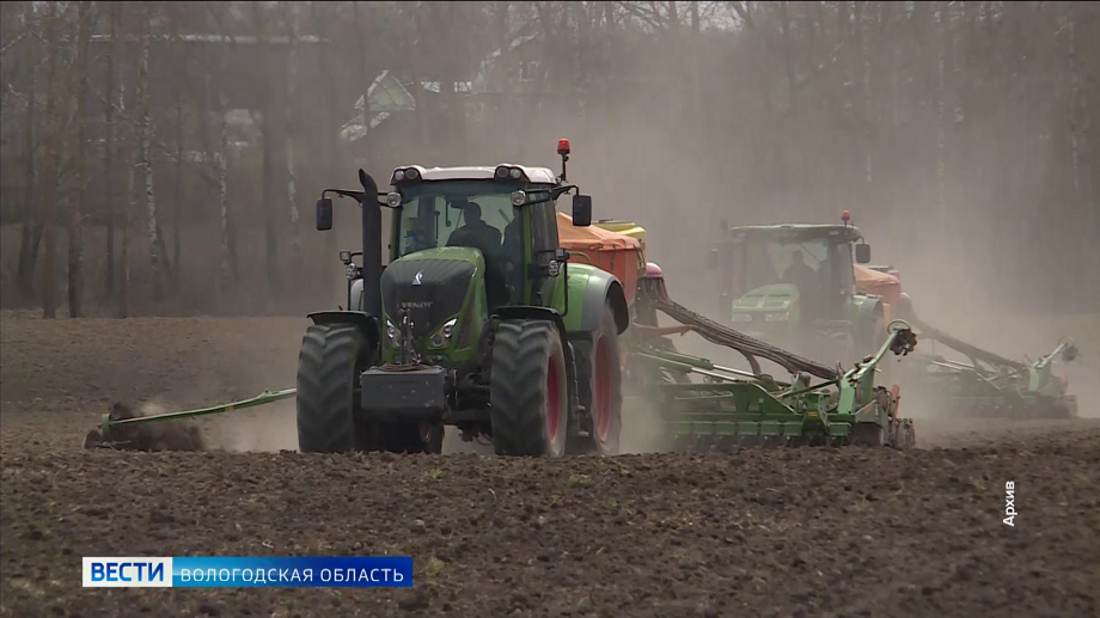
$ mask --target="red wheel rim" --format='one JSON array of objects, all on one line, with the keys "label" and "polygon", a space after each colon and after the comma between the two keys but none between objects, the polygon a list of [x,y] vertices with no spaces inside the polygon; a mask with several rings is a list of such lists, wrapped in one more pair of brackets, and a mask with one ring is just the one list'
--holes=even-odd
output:
[{"label": "red wheel rim", "polygon": [[597,439],[603,444],[607,441],[611,420],[611,373],[609,353],[606,339],[601,338],[597,344],[595,381],[593,397],[594,409],[594,427]]},{"label": "red wheel rim", "polygon": [[552,442],[556,441],[558,431],[560,394],[559,393],[559,383],[558,368],[552,355],[549,360],[547,374],[547,410],[546,414],[547,422],[547,434],[550,441]]}]

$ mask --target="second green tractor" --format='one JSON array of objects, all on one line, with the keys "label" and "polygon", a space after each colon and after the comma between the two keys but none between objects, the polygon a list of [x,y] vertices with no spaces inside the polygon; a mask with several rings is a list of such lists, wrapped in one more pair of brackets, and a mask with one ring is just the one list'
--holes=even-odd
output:
[{"label": "second green tractor", "polygon": [[720,273],[720,314],[723,320],[742,332],[812,358],[839,358],[848,363],[863,359],[875,352],[887,338],[888,308],[880,297],[862,293],[857,289],[852,262],[864,264],[870,261],[870,250],[845,210],[841,224],[791,224],[734,227],[726,230],[724,238],[711,252],[708,267]]}]

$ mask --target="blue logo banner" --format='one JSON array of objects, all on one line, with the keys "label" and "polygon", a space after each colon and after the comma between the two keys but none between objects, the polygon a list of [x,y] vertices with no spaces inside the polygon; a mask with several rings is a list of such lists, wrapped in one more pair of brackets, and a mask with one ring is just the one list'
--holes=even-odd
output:
[{"label": "blue logo banner", "polygon": [[412,558],[408,556],[388,556],[366,557],[359,556],[249,557],[191,556],[193,557],[171,557],[171,587],[412,587]]}]

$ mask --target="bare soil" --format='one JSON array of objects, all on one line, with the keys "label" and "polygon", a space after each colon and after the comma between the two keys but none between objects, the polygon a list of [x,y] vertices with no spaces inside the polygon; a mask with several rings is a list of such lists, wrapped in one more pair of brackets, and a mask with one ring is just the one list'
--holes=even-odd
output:
[{"label": "bare soil", "polygon": [[[301,319],[224,319],[42,320],[6,315],[0,321],[0,616],[340,616],[344,615],[563,616],[1096,616],[1100,609],[1100,420],[1017,425],[917,424],[926,447],[906,452],[864,449],[749,450],[723,455],[637,454],[608,459],[518,460],[467,454],[404,457],[387,455],[315,456],[294,452],[293,405],[241,412],[202,424],[221,452],[130,453],[82,450],[82,437],[114,401],[172,409],[208,404],[293,385],[298,344],[306,322]],[[375,554],[412,554],[416,573],[412,590],[276,589],[96,590],[80,588],[81,555],[198,555]],[[1006,481],[1015,482],[1015,526],[1003,524]]]}]

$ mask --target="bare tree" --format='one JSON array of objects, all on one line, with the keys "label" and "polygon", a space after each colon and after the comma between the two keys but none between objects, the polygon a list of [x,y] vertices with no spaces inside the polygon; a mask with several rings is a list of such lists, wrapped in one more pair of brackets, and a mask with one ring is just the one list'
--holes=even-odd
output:
[{"label": "bare tree", "polygon": [[153,288],[153,300],[160,301],[163,297],[163,284],[161,268],[162,255],[154,187],[154,181],[151,149],[154,137],[151,112],[149,70],[150,50],[152,39],[152,11],[149,3],[145,3],[142,15],[142,25],[140,49],[138,62],[137,105],[137,118],[139,123],[140,165],[143,174],[146,212],[146,232],[149,244],[149,262]]},{"label": "bare tree", "polygon": [[[414,101],[420,144],[425,153],[430,153],[432,144],[429,119],[429,112],[427,108],[427,90],[422,87],[423,82],[422,41],[426,40],[423,34],[423,20],[419,7],[419,3],[408,3],[400,5],[402,14],[411,16],[409,22],[411,26],[407,31],[405,45],[410,57],[410,69],[415,92]],[[507,45],[508,41],[504,40],[501,44],[501,50]]]},{"label": "bare tree", "polygon": [[[122,235],[119,260],[121,272],[119,290],[117,299],[118,307],[118,317],[123,318],[129,317],[130,311],[131,270],[130,251],[132,236],[133,214],[138,206],[137,170],[138,164],[133,155],[124,153],[123,158],[126,164],[127,174],[127,203],[123,210],[121,226]],[[131,130],[131,135],[136,139],[139,132]]]},{"label": "bare tree", "polygon": [[76,128],[74,146],[70,149],[71,167],[73,174],[68,221],[68,271],[69,315],[74,318],[81,317],[83,280],[82,253],[83,201],[85,173],[85,108],[88,86],[87,58],[92,16],[92,2],[81,1],[78,8],[78,36],[74,38],[74,46],[72,74]]},{"label": "bare tree", "polygon": [[295,172],[295,140],[297,128],[296,117],[298,70],[298,37],[286,2],[281,2],[284,24],[288,37],[288,53],[286,61],[286,102],[284,108],[287,180],[287,199],[291,238],[291,252],[294,267],[299,274],[304,267],[299,226],[300,216],[297,203],[297,180]]},{"label": "bare tree", "polygon": [[[325,152],[325,170],[338,175],[343,169],[337,140],[340,126],[339,109],[339,91],[334,69],[334,55],[330,52],[331,40],[330,23],[326,9],[331,8],[328,3],[310,2],[310,11],[311,25],[322,40],[320,49],[317,55],[318,67],[324,86],[325,98],[327,102]],[[326,234],[324,248],[326,257],[336,254],[336,234]],[[331,293],[332,289],[326,290]]]},{"label": "bare tree", "polygon": [[[185,126],[186,122],[183,103],[183,89],[187,80],[181,77],[173,80],[173,97],[175,101],[175,128],[176,126],[174,163],[175,169],[173,186],[172,235],[172,259],[165,262],[170,265],[168,271],[174,291],[178,289],[181,265],[180,261],[182,240],[182,227],[180,221],[183,208],[185,175],[184,170],[185,138]],[[182,67],[187,67],[180,36],[178,11],[180,5],[169,5],[172,19],[172,43],[174,60]],[[163,237],[158,231],[158,238]]]},{"label": "bare tree", "polygon": [[[116,301],[116,314],[120,319],[129,317],[131,269],[129,255],[132,233],[132,214],[137,207],[136,160],[132,153],[139,144],[136,143],[137,132],[133,123],[129,123],[126,137],[130,140],[132,148],[121,148],[121,159],[127,174],[127,185],[124,205],[122,211],[120,251],[118,261],[120,272],[118,290]],[[120,116],[126,115],[126,91],[125,80],[119,80],[118,111]]]},{"label": "bare tree", "polygon": [[273,167],[275,128],[271,120],[271,98],[274,91],[271,84],[270,31],[269,17],[262,3],[254,3],[252,7],[256,31],[256,44],[259,51],[259,88],[260,114],[258,119],[253,115],[253,122],[259,129],[262,148],[261,193],[261,205],[264,215],[264,222],[267,280],[273,293],[279,293],[281,286],[278,231],[273,198],[274,171]]},{"label": "bare tree", "polygon": [[[235,229],[229,203],[229,166],[232,153],[230,149],[229,132],[229,118],[230,102],[226,89],[226,84],[230,78],[229,69],[229,55],[231,49],[236,50],[236,41],[225,24],[223,13],[212,5],[208,5],[212,16],[222,34],[221,44],[218,56],[217,89],[217,111],[219,119],[218,133],[219,137],[217,150],[214,154],[215,169],[219,199],[220,255],[216,285],[217,305],[222,306],[231,288],[241,281]],[[225,45],[227,39],[233,47]],[[208,135],[204,126],[203,136]]]},{"label": "bare tree", "polygon": [[938,12],[936,104],[935,161],[936,195],[938,230],[941,236],[946,235],[948,222],[946,190],[947,183],[946,176],[946,97],[947,63],[950,45],[949,3],[942,1],[937,2]]},{"label": "bare tree", "polygon": [[46,50],[47,98],[45,115],[46,133],[45,168],[43,178],[44,189],[42,207],[44,214],[44,262],[41,274],[41,286],[43,301],[43,318],[55,319],[57,306],[55,273],[56,255],[56,201],[59,178],[59,163],[62,133],[61,81],[59,77],[57,34],[59,30],[58,23],[61,19],[56,2],[52,0],[46,4],[44,39]]},{"label": "bare tree", "polygon": [[1082,197],[1079,164],[1079,139],[1077,121],[1077,109],[1080,96],[1080,81],[1077,58],[1075,3],[1071,2],[1067,6],[1066,25],[1068,37],[1068,69],[1071,85],[1070,89],[1068,110],[1071,151],[1071,172],[1074,200],[1079,204]]},{"label": "bare tree", "polygon": [[[109,29],[110,41],[106,54],[106,71],[105,114],[104,165],[105,199],[107,211],[106,222],[106,274],[105,289],[108,299],[115,294],[115,272],[116,268],[115,251],[115,231],[116,221],[115,198],[113,189],[114,173],[113,164],[116,147],[115,140],[115,110],[114,99],[116,64],[116,58],[119,53],[119,31],[122,3],[114,0],[110,5]],[[119,105],[122,101],[120,92]]]},{"label": "bare tree", "polygon": [[23,26],[28,34],[24,39],[24,46],[29,49],[24,54],[25,59],[23,92],[27,95],[27,103],[23,152],[25,171],[24,201],[22,211],[22,224],[17,277],[22,295],[28,299],[33,296],[33,284],[35,265],[43,230],[40,217],[40,209],[35,207],[35,185],[36,133],[35,129],[37,104],[36,89],[35,45],[38,26],[34,2],[26,2],[23,15]]}]

